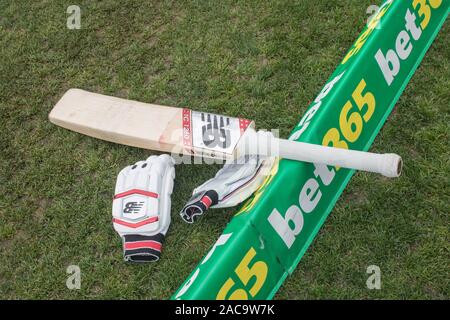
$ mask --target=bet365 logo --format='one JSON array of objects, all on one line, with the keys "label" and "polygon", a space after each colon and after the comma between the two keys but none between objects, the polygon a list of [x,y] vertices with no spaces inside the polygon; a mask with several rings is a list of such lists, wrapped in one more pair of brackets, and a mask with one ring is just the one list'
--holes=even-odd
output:
[{"label": "bet365 logo", "polygon": [[212,114],[202,113],[201,115],[201,119],[204,124],[202,127],[202,138],[203,142],[207,147],[212,148],[218,146],[225,149],[229,147],[231,143],[231,132],[229,128],[230,122],[230,118]]},{"label": "bet365 logo", "polygon": [[140,213],[140,211],[144,204],[144,202],[139,202],[134,201],[130,202],[127,202],[124,207],[123,209],[123,213],[126,214],[136,214]]}]

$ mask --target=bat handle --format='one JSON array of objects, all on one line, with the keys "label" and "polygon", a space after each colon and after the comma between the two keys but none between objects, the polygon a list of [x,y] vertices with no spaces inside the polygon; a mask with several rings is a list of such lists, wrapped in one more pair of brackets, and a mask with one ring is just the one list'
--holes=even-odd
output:
[{"label": "bat handle", "polygon": [[269,156],[276,156],[287,159],[306,162],[323,164],[350,169],[372,172],[381,174],[387,177],[399,177],[402,169],[402,161],[401,157],[395,154],[381,154],[352,150],[331,147],[307,143],[275,138],[271,133],[262,131],[247,130],[246,135],[239,148],[239,154],[257,154]]},{"label": "bat handle", "polygon": [[314,163],[318,163],[340,167],[351,169],[378,173],[391,178],[400,176],[402,168],[402,160],[400,156],[396,154],[382,154],[336,148],[306,143],[274,138],[279,146],[279,156],[283,158]]}]

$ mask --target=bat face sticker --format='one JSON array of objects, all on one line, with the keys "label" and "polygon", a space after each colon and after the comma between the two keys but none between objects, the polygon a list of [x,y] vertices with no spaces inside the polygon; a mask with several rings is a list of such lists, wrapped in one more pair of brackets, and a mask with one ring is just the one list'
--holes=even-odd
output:
[{"label": "bat face sticker", "polygon": [[202,135],[203,143],[209,148],[213,148],[218,147],[224,149],[230,147],[231,141],[230,142],[231,137],[230,122],[230,118],[214,114],[202,113],[201,118],[204,123],[202,126]]},{"label": "bat face sticker", "polygon": [[209,113],[191,111],[191,118],[190,122],[191,130],[191,138],[193,149],[200,149],[227,154],[232,154],[240,138],[251,122],[247,120]]}]

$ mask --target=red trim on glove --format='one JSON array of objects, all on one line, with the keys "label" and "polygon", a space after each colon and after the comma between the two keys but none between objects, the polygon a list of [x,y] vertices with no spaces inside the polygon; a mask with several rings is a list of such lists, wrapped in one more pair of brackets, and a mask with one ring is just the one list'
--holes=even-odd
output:
[{"label": "red trim on glove", "polygon": [[124,245],[126,250],[141,249],[148,248],[153,249],[159,251],[161,251],[162,245],[161,243],[154,241],[149,240],[147,241],[140,241],[125,243],[125,245]]},{"label": "red trim on glove", "polygon": [[205,196],[202,197],[200,201],[206,206],[206,210],[207,209],[211,206],[212,202],[211,198],[210,197],[205,195]]},{"label": "red trim on glove", "polygon": [[158,198],[160,196],[156,193],[139,189],[132,189],[116,195],[115,195],[113,199],[117,199],[134,194],[138,194],[154,198]]},{"label": "red trim on glove", "polygon": [[135,228],[141,227],[141,226],[149,224],[155,222],[159,220],[158,216],[155,216],[136,223],[132,223],[128,222],[115,218],[113,218],[113,223],[115,223],[126,226],[126,227]]}]

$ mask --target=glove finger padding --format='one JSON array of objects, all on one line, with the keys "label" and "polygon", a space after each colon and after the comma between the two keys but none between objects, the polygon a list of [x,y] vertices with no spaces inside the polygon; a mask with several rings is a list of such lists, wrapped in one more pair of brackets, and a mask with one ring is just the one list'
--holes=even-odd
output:
[{"label": "glove finger padding", "polygon": [[174,162],[173,158],[167,155],[149,157],[146,161],[140,161],[133,165],[125,168],[120,172],[117,179],[112,211],[114,228],[122,238],[125,261],[139,262],[159,261],[163,241],[170,224],[171,195],[173,187],[173,182],[175,175]]},{"label": "glove finger padding", "polygon": [[242,202],[252,195],[259,187],[270,173],[273,165],[275,162],[275,157],[263,157],[255,155],[246,155],[230,163],[226,163],[222,169],[218,171],[214,178],[210,179],[194,190],[191,198],[180,213],[183,220],[188,223],[193,223],[211,207],[216,208],[232,207]]}]

